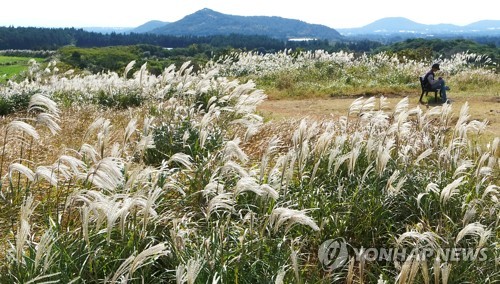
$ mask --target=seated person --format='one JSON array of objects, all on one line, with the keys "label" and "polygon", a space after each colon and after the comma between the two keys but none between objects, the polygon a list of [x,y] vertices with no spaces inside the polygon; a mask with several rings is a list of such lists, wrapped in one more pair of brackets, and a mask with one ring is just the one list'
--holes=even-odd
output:
[{"label": "seated person", "polygon": [[435,72],[441,69],[438,63],[432,65],[431,70],[424,76],[424,80],[423,81],[426,88],[431,88],[429,89],[435,90],[439,89],[440,91],[440,95],[442,99],[442,103],[446,103],[450,102],[447,99],[446,91],[451,89],[449,87],[445,85],[445,81],[440,77],[436,79],[435,78]]}]

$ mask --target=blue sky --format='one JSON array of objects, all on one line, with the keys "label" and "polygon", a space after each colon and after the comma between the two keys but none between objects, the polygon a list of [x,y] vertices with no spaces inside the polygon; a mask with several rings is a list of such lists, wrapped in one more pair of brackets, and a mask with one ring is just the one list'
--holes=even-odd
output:
[{"label": "blue sky", "polygon": [[[157,20],[169,22],[176,21],[203,8],[208,8],[223,13],[244,16],[277,16],[305,21],[314,24],[321,24],[333,28],[343,28],[360,27],[385,17],[405,17],[418,23],[429,24],[447,23],[459,25],[464,25],[481,20],[500,20],[500,3],[496,0],[477,0],[462,3],[456,0],[422,1],[392,0],[367,0],[321,1],[314,0],[296,1],[248,0],[241,1],[205,0],[142,0],[138,1],[98,0],[73,1],[69,0],[10,0],[2,2],[1,6],[0,26],[74,27],[136,27],[150,20]],[[424,2],[428,7],[423,6]]]}]

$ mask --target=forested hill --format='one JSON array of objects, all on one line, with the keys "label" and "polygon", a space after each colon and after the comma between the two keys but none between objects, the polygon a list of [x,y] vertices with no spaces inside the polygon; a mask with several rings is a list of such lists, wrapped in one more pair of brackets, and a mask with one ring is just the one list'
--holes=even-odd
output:
[{"label": "forested hill", "polygon": [[[242,35],[221,35],[200,37],[196,36],[185,36],[159,35],[147,33],[132,33],[128,34],[114,33],[106,34],[84,31],[83,29],[67,28],[46,28],[24,27],[0,27],[0,50],[11,49],[50,50],[55,50],[63,46],[72,45],[79,47],[97,47],[126,45],[147,44],[170,48],[187,47],[193,44],[208,44],[215,47],[225,47],[242,48],[250,50],[259,49],[272,50],[279,50],[285,48],[287,43],[285,41],[271,38],[266,36],[250,35],[246,36]],[[310,44],[318,45],[318,47],[328,45],[327,41],[316,41]]]},{"label": "forested hill", "polygon": [[191,35],[200,36],[223,35],[235,34],[250,35],[263,35],[279,39],[286,40],[292,38],[309,38],[333,40],[338,40],[342,38],[338,31],[324,25],[306,23],[300,20],[290,19],[274,16],[241,16],[224,14],[205,8],[185,17],[180,20],[154,29],[149,32],[154,33],[168,35]]}]

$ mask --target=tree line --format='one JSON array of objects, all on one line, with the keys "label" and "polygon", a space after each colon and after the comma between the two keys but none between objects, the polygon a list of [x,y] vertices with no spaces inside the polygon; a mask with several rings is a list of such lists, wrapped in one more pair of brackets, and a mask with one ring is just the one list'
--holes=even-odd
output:
[{"label": "tree line", "polygon": [[215,48],[235,48],[250,51],[258,51],[263,53],[274,52],[287,48],[309,50],[321,49],[329,51],[348,50],[355,52],[366,52],[382,44],[372,41],[364,40],[332,43],[327,40],[293,41],[283,40],[261,35],[244,35],[238,34],[203,36],[180,36],[162,35],[147,33],[105,33],[91,32],[74,28],[49,28],[27,27],[0,27],[0,50],[56,50],[64,46],[70,45],[82,48],[116,46],[127,46],[141,44],[153,45],[168,48],[186,48],[193,44],[200,45],[209,45]]}]

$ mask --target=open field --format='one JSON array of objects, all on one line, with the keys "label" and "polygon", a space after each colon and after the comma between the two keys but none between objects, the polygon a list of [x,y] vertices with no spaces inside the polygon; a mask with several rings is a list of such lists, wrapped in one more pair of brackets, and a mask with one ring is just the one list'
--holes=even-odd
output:
[{"label": "open field", "polygon": [[22,63],[27,64],[29,58],[23,57],[10,56],[6,56],[0,55],[0,65],[5,65],[9,64]]},{"label": "open field", "polygon": [[[2,83],[16,75],[28,69],[29,65],[28,63],[30,59],[29,57],[4,56],[0,55],[0,83]],[[38,58],[37,61],[41,61],[43,60]]]}]

